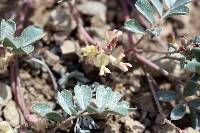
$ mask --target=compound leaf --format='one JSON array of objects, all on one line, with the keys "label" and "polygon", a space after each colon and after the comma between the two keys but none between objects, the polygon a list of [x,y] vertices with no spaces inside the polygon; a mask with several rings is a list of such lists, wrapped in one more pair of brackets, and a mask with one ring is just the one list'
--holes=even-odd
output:
[{"label": "compound leaf", "polygon": [[78,103],[83,111],[84,110],[87,108],[91,101],[92,97],[92,91],[90,87],[91,86],[85,85],[76,85],[74,89],[75,95],[77,99]]},{"label": "compound leaf", "polygon": [[148,0],[137,0],[137,2],[135,4],[136,9],[143,15],[144,15],[145,18],[152,24],[155,22],[153,14],[153,10],[150,3],[149,4]]},{"label": "compound leaf", "polygon": [[178,120],[182,118],[183,118],[183,117],[186,113],[186,105],[184,104],[180,104],[176,106],[175,106],[172,111],[170,115],[170,118],[173,120]]},{"label": "compound leaf", "polygon": [[134,32],[140,34],[144,34],[145,30],[144,29],[139,23],[137,20],[133,19],[130,19],[126,21],[124,25],[124,28],[132,32]]},{"label": "compound leaf", "polygon": [[48,113],[52,111],[52,109],[48,104],[44,103],[35,103],[34,105],[33,103],[32,109],[39,114],[39,115],[44,116]]},{"label": "compound leaf", "polygon": [[7,47],[10,47],[14,49],[14,51],[19,52],[18,54],[28,54],[33,51],[34,47],[32,45],[34,42],[40,39],[45,35],[43,31],[40,27],[36,26],[30,26],[28,27],[21,33],[20,37],[17,37],[13,39],[14,38],[9,37],[5,37],[5,39],[3,45]]},{"label": "compound leaf", "polygon": [[74,107],[73,102],[73,98],[71,92],[67,90],[62,90],[64,91],[58,92],[58,96],[57,99],[58,97],[58,102],[62,108],[67,114],[72,115],[77,115],[77,112]]},{"label": "compound leaf", "polygon": [[177,93],[174,91],[159,91],[156,93],[159,100],[164,102],[168,102],[176,99],[177,97]]}]

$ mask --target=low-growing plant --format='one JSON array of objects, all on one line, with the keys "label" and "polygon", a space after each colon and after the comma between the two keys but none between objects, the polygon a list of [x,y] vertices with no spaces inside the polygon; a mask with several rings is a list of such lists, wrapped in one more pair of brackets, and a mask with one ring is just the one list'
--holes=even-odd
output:
[{"label": "low-growing plant", "polygon": [[[64,112],[70,116],[75,116],[75,118],[78,118],[86,114],[95,114],[93,113],[100,114],[105,114],[103,115],[109,114],[113,114],[125,116],[128,115],[129,112],[134,110],[134,108],[130,108],[128,103],[125,101],[121,100],[122,96],[122,95],[117,92],[113,92],[111,88],[103,85],[98,85],[93,88],[92,86],[78,84],[74,87],[74,91],[75,95],[74,98],[72,94],[69,90],[63,90],[57,94],[57,99],[59,104],[64,111]],[[65,118],[58,112],[52,110],[54,109],[47,104],[45,103],[35,103],[32,108],[36,112],[41,116],[45,117],[51,121],[60,122],[64,120],[63,118]],[[92,98],[95,96],[97,98]]]},{"label": "low-growing plant", "polygon": [[0,24],[0,53],[1,51],[0,58],[0,70],[2,70],[6,68],[12,59],[15,55],[20,55],[29,54],[33,52],[34,48],[33,43],[39,40],[45,35],[43,31],[40,27],[36,26],[29,26],[25,29],[23,31],[19,37],[15,37],[16,27],[16,25],[14,21],[10,20],[2,20]]},{"label": "low-growing plant", "polygon": [[[200,95],[200,85],[199,81],[200,77],[200,36],[197,36],[190,40],[183,38],[180,39],[180,44],[177,43],[173,36],[169,44],[169,53],[166,53],[167,57],[171,57],[179,61],[180,61],[182,68],[191,72],[194,73],[190,80],[188,80],[181,95],[183,96],[183,102],[174,107],[172,111],[170,116],[171,120],[178,120],[182,118],[187,113],[191,113],[191,117],[193,122],[193,128],[200,131],[200,116],[199,118],[200,110],[200,98],[198,98]],[[166,0],[162,1],[158,0],[150,0],[150,2],[147,0],[137,0],[135,6],[139,13],[141,13],[151,26],[149,28],[145,28],[139,23],[137,19],[132,19],[125,21],[124,28],[135,33],[141,34],[144,36],[149,33],[152,36],[159,36],[161,29],[159,25],[162,19],[164,19],[178,15],[185,15],[189,13],[189,8],[185,5],[192,0]],[[163,102],[168,102],[177,99],[179,95],[176,91],[158,91],[157,94],[158,99]],[[156,21],[154,15],[154,7],[159,15],[160,19]],[[163,13],[164,9],[163,1],[167,6],[169,10]],[[189,95],[195,97],[191,100],[185,100]]]}]

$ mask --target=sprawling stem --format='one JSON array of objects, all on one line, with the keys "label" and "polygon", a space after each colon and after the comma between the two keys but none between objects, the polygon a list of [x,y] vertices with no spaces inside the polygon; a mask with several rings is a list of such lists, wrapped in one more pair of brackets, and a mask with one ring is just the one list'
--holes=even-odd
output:
[{"label": "sprawling stem", "polygon": [[157,96],[156,93],[155,88],[158,88],[158,86],[156,82],[152,76],[148,73],[146,73],[147,81],[148,79],[149,87],[150,89],[154,99],[159,112],[160,113],[162,118],[164,122],[165,123],[169,124],[171,126],[175,129],[176,129],[177,132],[182,133],[182,131],[179,127],[175,126],[172,122],[167,119],[161,106]]},{"label": "sprawling stem", "polygon": [[[10,65],[11,81],[11,85],[12,91],[15,97],[15,99],[25,118],[28,122],[30,122],[32,121],[30,115],[30,113],[25,104],[25,102],[22,94],[20,89],[20,85],[18,73],[18,58],[16,55]],[[24,0],[23,3],[21,11],[19,13],[19,17],[17,29],[16,34],[19,35],[23,28],[24,24],[25,21],[28,13],[28,11],[31,5],[32,1],[33,0]],[[20,123],[23,124],[23,123],[24,122]]]}]

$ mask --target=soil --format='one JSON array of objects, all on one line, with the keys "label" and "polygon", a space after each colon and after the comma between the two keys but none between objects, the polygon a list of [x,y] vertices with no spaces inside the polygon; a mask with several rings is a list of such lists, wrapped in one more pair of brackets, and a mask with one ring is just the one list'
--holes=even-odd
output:
[{"label": "soil", "polygon": [[[131,107],[137,107],[137,110],[125,117],[117,116],[114,115],[105,117],[103,116],[92,116],[99,128],[91,132],[118,133],[177,133],[174,128],[166,124],[162,124],[160,114],[150,91],[148,85],[145,75],[141,68],[133,58],[127,56],[125,60],[129,61],[134,67],[125,73],[109,65],[112,73],[104,77],[98,76],[98,69],[92,66],[89,66],[80,60],[78,50],[87,44],[79,31],[77,23],[73,16],[67,3],[62,3],[58,4],[55,0],[33,0],[32,6],[27,16],[24,27],[33,24],[39,25],[44,28],[47,35],[40,41],[35,44],[36,48],[35,52],[28,57],[35,57],[45,61],[53,73],[57,82],[61,78],[62,73],[78,71],[83,73],[85,77],[89,80],[88,85],[97,82],[106,85],[123,94],[123,99],[129,102]],[[21,86],[20,88],[27,107],[33,114],[32,105],[37,102],[45,102],[52,106],[57,110],[62,112],[56,101],[57,90],[54,89],[52,81],[47,69],[36,63],[27,62],[26,57],[19,57],[19,74]],[[103,38],[105,31],[111,29],[122,29],[124,18],[123,8],[118,0],[98,0],[96,4],[97,8],[88,6],[90,2],[94,2],[96,0],[78,0],[76,4],[81,16],[81,21],[88,32],[95,38],[99,39]],[[199,0],[194,0],[189,6],[191,12],[189,15],[176,17],[165,21],[162,34],[158,39],[162,40],[161,43],[152,40],[148,38],[142,41],[138,48],[147,49],[166,50],[167,45],[167,35],[175,30],[179,36],[184,36],[191,38],[199,34],[200,28],[200,16],[199,12],[200,6]],[[0,121],[6,120],[14,127],[19,126],[23,118],[22,114],[15,102],[15,97],[11,94],[12,96],[5,105],[0,105]],[[41,121],[35,125],[25,127],[26,132],[35,133],[42,129],[46,133],[58,133],[73,132],[76,120],[72,120],[65,125],[59,126],[51,123],[41,118]],[[0,0],[0,18],[3,19],[13,18],[18,20],[18,14],[21,9],[22,1],[18,0]],[[176,90],[176,84],[161,74],[155,72],[150,70],[157,82],[160,88],[166,90]],[[157,62],[161,67],[178,76],[189,74],[180,69],[180,65],[176,62],[164,61],[166,62]],[[187,114],[184,118],[178,121],[171,121],[179,128],[184,129],[192,126],[190,121],[190,117]],[[172,108],[179,102],[177,101],[166,103],[161,103],[163,110],[168,119]],[[10,77],[9,68],[0,74],[0,82],[10,86]],[[129,47],[127,34],[125,32],[123,36],[119,41],[117,45],[121,45],[125,48]],[[68,84],[64,88],[72,91],[77,82],[76,78],[70,78]],[[9,118],[5,112],[10,110],[18,110],[15,114],[19,115],[18,121],[14,118]],[[143,53],[144,56],[150,60],[154,60],[160,57],[160,54],[150,53]],[[133,40],[137,40],[140,36],[133,34]],[[61,85],[58,89],[61,90]],[[70,45],[64,45],[65,43]]]}]

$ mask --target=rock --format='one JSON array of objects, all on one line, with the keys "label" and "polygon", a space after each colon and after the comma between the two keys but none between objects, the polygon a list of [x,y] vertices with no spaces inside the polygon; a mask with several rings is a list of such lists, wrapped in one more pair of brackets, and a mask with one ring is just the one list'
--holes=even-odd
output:
[{"label": "rock", "polygon": [[107,126],[105,127],[104,132],[105,133],[120,133],[120,124],[117,122],[109,122]]},{"label": "rock", "polygon": [[57,32],[54,34],[61,34],[67,38],[67,37],[77,26],[76,22],[71,14],[67,9],[68,8],[63,8],[59,7],[57,8],[50,13],[50,16],[49,21],[47,25],[48,25],[47,27],[54,31],[55,32]]},{"label": "rock", "polygon": [[3,111],[3,113],[5,120],[9,122],[12,126],[16,126],[20,124],[20,118],[21,120],[20,115],[20,114],[17,107],[16,103],[13,101],[9,101],[5,107]]},{"label": "rock", "polygon": [[138,121],[134,120],[131,118],[127,116],[128,117],[122,117],[120,120],[120,122],[124,123],[125,131],[127,133],[143,133],[143,132],[145,128],[145,126]]},{"label": "rock", "polygon": [[5,106],[7,104],[10,99],[11,101],[12,95],[10,86],[7,85],[1,82],[0,83],[0,106]]},{"label": "rock", "polygon": [[60,62],[60,60],[59,56],[49,51],[45,51],[44,54],[44,55],[46,59],[47,64],[51,66],[53,66],[58,63]]},{"label": "rock", "polygon": [[[102,22],[106,22],[106,9],[107,11],[105,4],[101,3],[103,2],[95,1],[89,1],[85,2],[77,6],[78,10],[82,13],[86,15],[94,16],[95,17],[99,17],[94,19],[98,19],[102,21]],[[92,20],[95,21],[97,20]]]},{"label": "rock", "polygon": [[76,41],[67,40],[65,41],[64,42],[61,46],[60,48],[62,53],[62,54],[67,55],[65,54],[75,53],[80,50],[80,45],[79,47],[78,43],[74,42]]},{"label": "rock", "polygon": [[13,129],[7,121],[1,121],[0,124],[0,129],[1,133],[14,133],[14,130]]},{"label": "rock", "polygon": [[159,125],[161,124],[154,126],[153,128],[153,132],[158,133],[176,133],[176,130],[174,128],[167,124],[163,125]]}]

